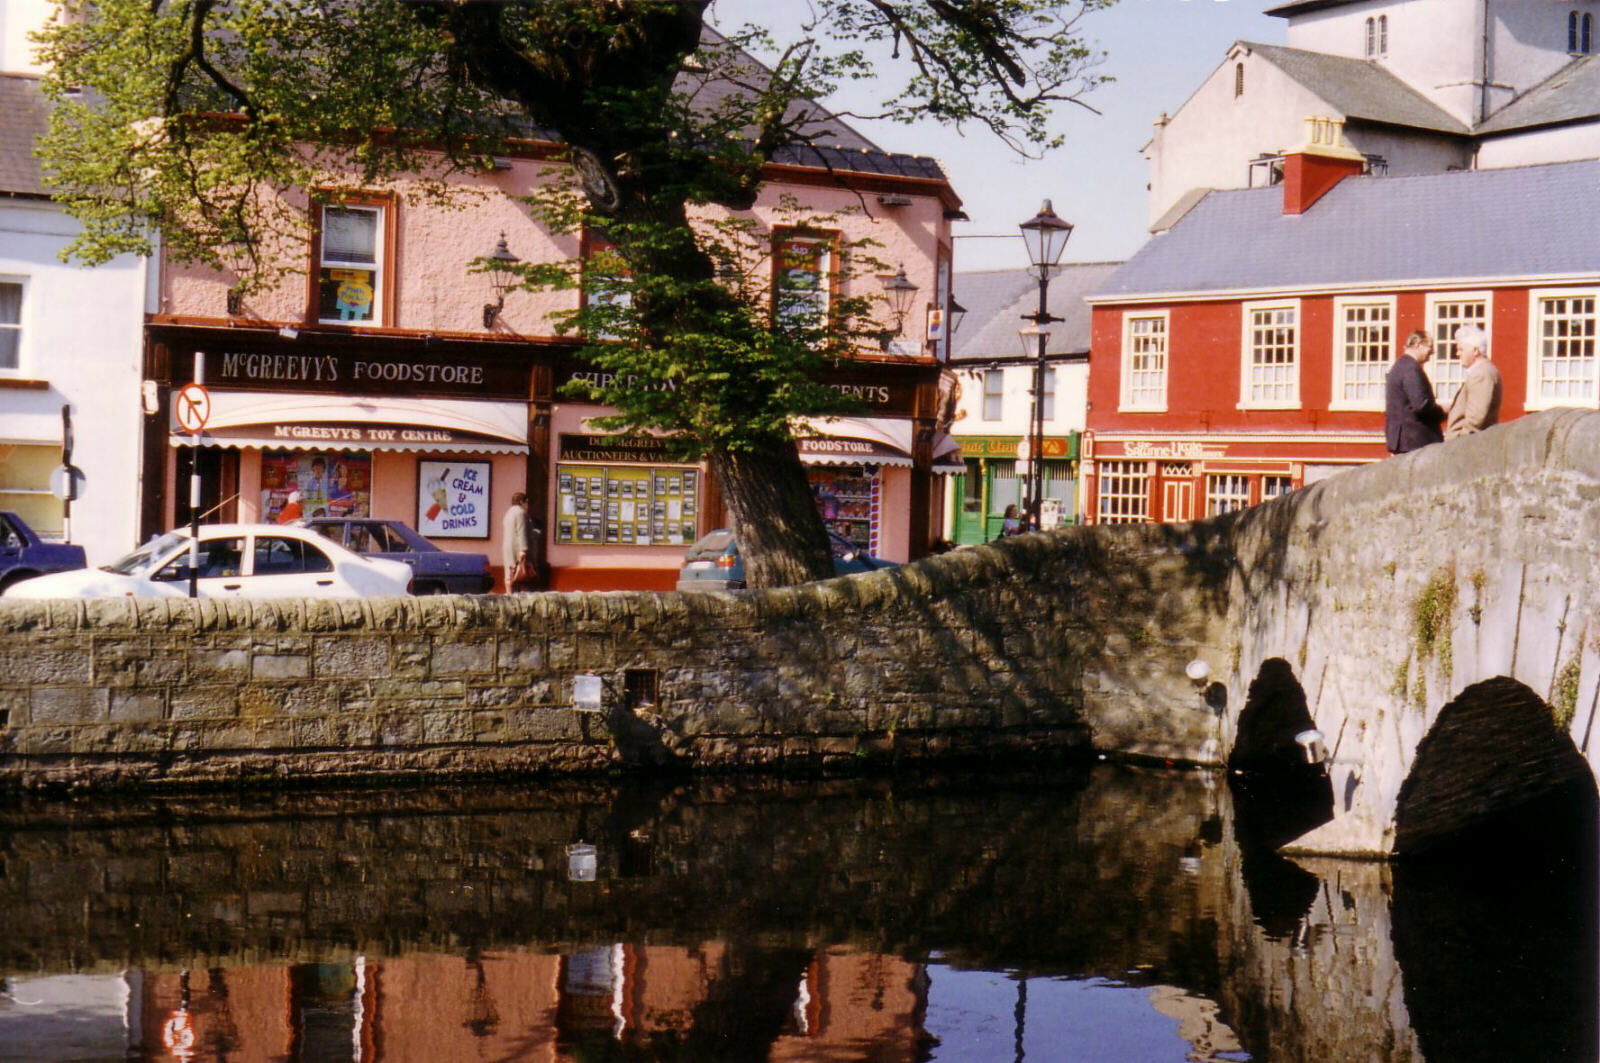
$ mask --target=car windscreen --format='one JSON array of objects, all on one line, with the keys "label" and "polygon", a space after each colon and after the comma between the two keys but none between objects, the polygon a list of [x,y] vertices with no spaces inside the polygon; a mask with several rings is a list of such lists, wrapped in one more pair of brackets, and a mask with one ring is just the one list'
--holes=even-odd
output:
[{"label": "car windscreen", "polygon": [[144,544],[116,561],[102,567],[102,570],[123,575],[131,575],[145,568],[155,559],[166,555],[174,546],[186,541],[188,537],[176,532],[169,532]]}]

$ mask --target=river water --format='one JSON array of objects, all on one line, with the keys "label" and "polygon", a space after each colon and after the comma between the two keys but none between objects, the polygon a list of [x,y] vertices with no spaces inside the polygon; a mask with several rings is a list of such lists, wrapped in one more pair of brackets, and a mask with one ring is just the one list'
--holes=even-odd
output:
[{"label": "river water", "polygon": [[1100,766],[1040,774],[789,781],[768,778],[554,784],[21,804],[0,809],[0,1059],[37,1061],[209,1060],[248,1061],[918,1061],[1468,1060],[1595,1061],[1599,994],[1594,861],[1574,853],[1484,853],[1460,863],[1291,862],[1251,843],[1237,810],[1250,802],[1215,775]]}]

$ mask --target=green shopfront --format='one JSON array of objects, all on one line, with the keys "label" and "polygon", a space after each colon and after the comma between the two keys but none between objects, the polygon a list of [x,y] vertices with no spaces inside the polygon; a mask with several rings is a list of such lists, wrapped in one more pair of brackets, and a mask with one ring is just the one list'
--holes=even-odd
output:
[{"label": "green shopfront", "polygon": [[[957,545],[982,544],[1000,536],[1007,506],[1015,505],[1020,513],[1027,493],[1026,462],[1018,460],[1018,449],[1023,437],[1017,435],[987,436],[957,435],[967,470],[954,478],[950,495],[952,539]],[[1078,502],[1080,434],[1075,432],[1060,436],[1046,436],[1043,441],[1044,523],[1046,528],[1079,522]]]}]

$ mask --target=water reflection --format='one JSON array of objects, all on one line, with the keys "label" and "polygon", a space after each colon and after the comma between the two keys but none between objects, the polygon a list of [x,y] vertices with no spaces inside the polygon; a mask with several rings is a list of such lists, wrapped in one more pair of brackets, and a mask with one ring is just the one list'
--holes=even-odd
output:
[{"label": "water reflection", "polygon": [[[1264,862],[1234,828],[1234,797],[1209,777],[1098,768],[1061,776],[806,782],[753,780],[654,785],[576,785],[30,806],[0,810],[0,1060],[442,1061],[447,1060],[876,1060],[1455,1060],[1483,997],[1453,1008],[1448,995],[1463,979],[1486,985],[1544,962],[1563,982],[1526,1021],[1497,1013],[1494,1044],[1521,1058],[1594,1060],[1596,987],[1593,872],[1538,876],[1539,903],[1492,912],[1423,875],[1393,875],[1384,865],[1326,861],[1287,868]],[[1517,966],[1488,947],[1516,915]],[[1453,966],[1449,985],[1419,975],[1444,959]]]}]

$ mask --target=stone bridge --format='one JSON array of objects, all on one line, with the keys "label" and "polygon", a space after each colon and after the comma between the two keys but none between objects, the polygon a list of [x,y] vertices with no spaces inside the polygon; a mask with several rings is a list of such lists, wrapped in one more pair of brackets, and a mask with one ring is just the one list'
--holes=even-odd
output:
[{"label": "stone bridge", "polygon": [[[753,594],[566,594],[332,602],[0,602],[0,786],[18,788],[127,784],[175,785],[675,767],[825,769],[895,762],[1109,753],[1291,775],[1322,804],[1321,823],[1293,846],[1322,853],[1383,855],[1413,851],[1546,802],[1594,806],[1597,751],[1593,736],[1600,666],[1600,414],[1553,410],[1469,438],[1342,474],[1246,512],[1194,524],[1080,527],[954,551],[897,569]],[[1311,767],[1296,735],[1319,730],[1327,757]],[[584,675],[603,680],[603,704],[577,696]]]},{"label": "stone bridge", "polygon": [[1291,850],[1341,854],[1397,854],[1416,851],[1544,800],[1593,802],[1600,755],[1593,735],[1600,678],[1600,415],[1567,410],[1530,416],[1474,436],[1348,472],[1219,523],[1212,549],[1230,555],[1228,587],[1215,610],[1225,656],[1207,661],[1228,687],[1220,741],[1230,763],[1241,767],[1297,753],[1287,732],[1298,726],[1322,732],[1333,819],[1292,843]]}]

